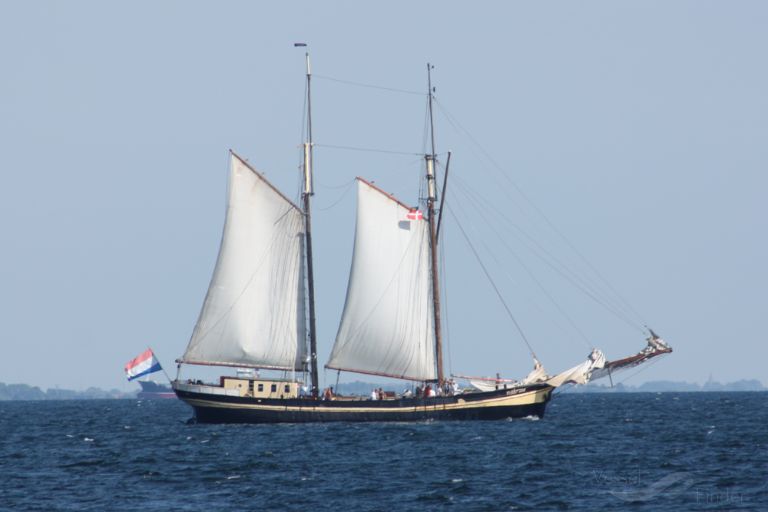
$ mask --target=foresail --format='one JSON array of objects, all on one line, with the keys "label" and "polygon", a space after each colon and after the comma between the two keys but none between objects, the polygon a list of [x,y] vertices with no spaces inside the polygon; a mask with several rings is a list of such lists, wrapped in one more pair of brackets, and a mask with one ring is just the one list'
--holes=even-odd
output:
[{"label": "foresail", "polygon": [[302,212],[242,159],[232,152],[230,160],[229,188],[226,218],[218,259],[203,307],[186,351],[180,362],[186,363],[301,370],[306,356],[305,297],[302,254],[304,225]]},{"label": "foresail", "polygon": [[415,380],[436,380],[436,365],[433,323],[434,319],[431,292],[428,223],[419,214],[363,180],[358,179],[357,187],[358,199],[354,250],[344,310],[333,349],[326,368]]}]

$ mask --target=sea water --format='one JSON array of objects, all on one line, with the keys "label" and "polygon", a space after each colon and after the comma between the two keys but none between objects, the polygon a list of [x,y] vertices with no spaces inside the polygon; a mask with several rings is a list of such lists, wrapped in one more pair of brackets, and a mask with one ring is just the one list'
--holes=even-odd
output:
[{"label": "sea water", "polygon": [[280,425],[188,425],[193,410],[180,401],[95,400],[0,403],[0,510],[78,511],[295,510],[541,510],[768,510],[768,393],[559,394],[549,405],[546,418],[511,421]]}]

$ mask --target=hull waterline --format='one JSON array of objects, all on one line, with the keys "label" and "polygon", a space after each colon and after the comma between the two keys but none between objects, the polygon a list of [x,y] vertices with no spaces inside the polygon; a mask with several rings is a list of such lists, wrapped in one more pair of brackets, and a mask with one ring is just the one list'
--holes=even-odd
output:
[{"label": "hull waterline", "polygon": [[225,396],[175,387],[176,395],[193,408],[196,421],[202,423],[298,423],[321,422],[372,422],[393,421],[398,422],[436,420],[496,420],[510,418],[543,417],[554,388],[545,384],[524,387],[433,398],[406,398],[383,400],[346,399],[318,400],[307,398],[283,399],[263,399],[244,396]]}]

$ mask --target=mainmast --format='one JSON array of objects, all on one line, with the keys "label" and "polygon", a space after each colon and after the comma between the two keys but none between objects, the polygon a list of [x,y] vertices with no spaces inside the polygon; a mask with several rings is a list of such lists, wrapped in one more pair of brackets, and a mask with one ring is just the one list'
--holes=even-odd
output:
[{"label": "mainmast", "polygon": [[437,234],[435,214],[436,190],[435,165],[436,159],[435,140],[433,114],[433,89],[431,83],[431,71],[432,67],[428,62],[427,66],[428,76],[428,98],[431,144],[431,154],[425,154],[427,187],[428,194],[427,205],[430,239],[431,273],[434,317],[435,341],[435,354],[438,384],[442,385],[444,381],[442,348],[440,302],[440,294],[438,260]]},{"label": "mainmast", "polygon": [[311,100],[311,69],[308,51],[305,55],[306,61],[306,93],[307,115],[307,138],[303,145],[303,153],[304,189],[302,194],[305,223],[305,254],[307,271],[308,289],[309,315],[310,361],[311,381],[312,387],[311,392],[313,397],[317,398],[319,393],[318,371],[317,364],[317,347],[314,290],[313,261],[311,227],[311,211],[310,204],[313,193],[312,172],[312,154],[313,150],[312,135]]}]

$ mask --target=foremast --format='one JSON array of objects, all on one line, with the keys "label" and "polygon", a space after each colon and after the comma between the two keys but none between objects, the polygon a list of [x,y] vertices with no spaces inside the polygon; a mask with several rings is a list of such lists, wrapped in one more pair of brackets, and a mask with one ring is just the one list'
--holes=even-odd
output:
[{"label": "foremast", "polygon": [[428,195],[427,200],[427,210],[430,238],[431,278],[434,319],[435,353],[437,377],[438,385],[442,386],[444,378],[442,346],[439,270],[438,265],[438,249],[437,226],[435,217],[436,187],[435,168],[436,156],[433,111],[433,90],[431,82],[431,72],[432,66],[428,62],[427,66],[428,82],[428,104],[430,127],[431,153],[425,155],[427,188]]},{"label": "foremast", "polygon": [[303,161],[304,185],[302,194],[305,225],[305,257],[307,272],[307,285],[309,318],[310,363],[311,385],[311,395],[317,399],[319,392],[317,357],[316,318],[315,312],[314,289],[313,260],[311,228],[311,198],[313,194],[312,171],[312,158],[313,152],[311,106],[311,71],[309,53],[305,52],[306,66],[306,87],[307,123],[306,140],[303,145]]}]

